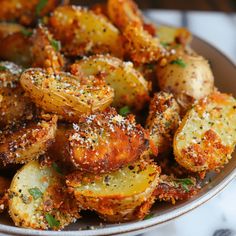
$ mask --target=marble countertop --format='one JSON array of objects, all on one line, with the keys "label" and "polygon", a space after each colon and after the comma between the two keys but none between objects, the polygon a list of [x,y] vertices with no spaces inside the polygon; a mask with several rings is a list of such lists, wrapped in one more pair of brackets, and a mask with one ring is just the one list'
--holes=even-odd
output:
[{"label": "marble countertop", "polygon": [[[187,214],[153,231],[147,232],[141,236],[236,236],[236,180],[235,180],[229,184],[224,191],[208,202],[198,208]],[[152,21],[161,22],[177,26],[184,26],[189,28],[191,32],[212,44],[223,52],[236,64],[236,14],[230,14],[207,12],[187,12],[154,10],[150,10],[145,13]]]}]

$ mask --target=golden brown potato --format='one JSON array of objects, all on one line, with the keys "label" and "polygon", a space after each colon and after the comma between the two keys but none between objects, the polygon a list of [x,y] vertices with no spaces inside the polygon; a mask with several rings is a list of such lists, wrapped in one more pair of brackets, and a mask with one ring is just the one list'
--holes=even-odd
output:
[{"label": "golden brown potato", "polygon": [[60,175],[53,167],[47,166],[42,166],[36,161],[32,161],[25,165],[17,172],[12,181],[9,192],[9,213],[15,224],[17,226],[36,229],[49,229],[57,230],[62,229],[67,225],[79,218],[78,209],[72,196],[68,194],[64,180],[64,176]]},{"label": "golden brown potato", "polygon": [[48,68],[52,68],[54,72],[55,71],[61,71],[64,65],[64,59],[62,55],[60,53],[60,44],[58,41],[54,40],[47,28],[40,25],[35,32],[32,38],[33,43],[32,48],[32,55],[34,59],[33,62],[32,66],[35,67]]},{"label": "golden brown potato", "polygon": [[0,16],[0,20],[5,21],[9,21],[16,20],[20,22],[21,24],[26,25],[30,25],[35,22],[37,17],[41,17],[47,14],[55,8],[60,2],[59,0],[48,0],[44,1],[40,0],[29,0],[31,1],[25,0],[1,0]]},{"label": "golden brown potato", "polygon": [[177,101],[181,106],[184,112],[185,111],[190,108],[195,100],[198,100],[208,95],[213,92],[214,86],[214,78],[208,62],[203,57],[192,52],[182,51],[178,52],[167,59],[165,59],[165,63],[161,62],[157,68],[157,77],[160,89],[173,93]]},{"label": "golden brown potato", "polygon": [[25,27],[21,25],[16,23],[6,22],[0,22],[0,39],[2,40],[6,37],[10,35],[15,33],[24,31],[25,29]]},{"label": "golden brown potato", "polygon": [[192,177],[188,178],[183,178],[179,179],[172,176],[162,175],[161,174],[160,179],[160,180],[155,192],[156,196],[159,201],[171,201],[173,205],[177,201],[183,200],[187,200],[195,195],[199,192],[200,188],[200,187],[197,183],[195,178]]},{"label": "golden brown potato", "polygon": [[49,22],[50,28],[53,33],[55,38],[61,41],[63,50],[67,55],[74,56],[81,56],[90,54],[103,53],[110,53],[115,56],[119,57],[123,57],[123,49],[120,34],[118,30],[104,17],[102,15],[98,15],[93,12],[83,8],[74,6],[63,6],[57,8],[50,17]]},{"label": "golden brown potato", "polygon": [[0,213],[2,213],[8,206],[8,200],[7,191],[10,185],[10,180],[5,178],[5,177],[0,176]]},{"label": "golden brown potato", "polygon": [[15,128],[7,130],[1,133],[0,138],[0,163],[6,165],[12,163],[25,163],[37,159],[41,155],[45,153],[49,145],[54,141],[57,124],[57,116],[52,116],[51,120],[47,121],[42,120],[42,121],[33,121],[20,127]]},{"label": "golden brown potato", "polygon": [[116,113],[115,109],[108,109],[102,113],[98,113],[85,117],[81,118],[80,123],[74,125],[74,129],[69,138],[70,144],[70,153],[72,161],[76,167],[84,171],[95,173],[107,172],[119,169],[120,167],[132,162],[139,158],[142,153],[146,150],[146,134],[144,130],[141,126],[136,124],[133,115],[125,118]]},{"label": "golden brown potato", "polygon": [[143,26],[138,25],[140,24],[133,23],[129,23],[125,28],[123,32],[123,35],[125,39],[125,44],[124,44],[126,52],[131,58],[132,60],[138,64],[146,63],[150,63],[151,62],[156,61],[161,57],[165,55],[165,50],[160,43],[158,39],[149,34],[148,32],[144,30]]},{"label": "golden brown potato", "polygon": [[176,160],[180,165],[193,172],[204,172],[210,170],[218,170],[224,166],[230,159],[236,143],[236,131],[235,127],[236,121],[236,100],[230,95],[215,92],[208,96],[198,101],[190,111],[186,114],[177,131],[174,138],[174,152]]},{"label": "golden brown potato", "polygon": [[180,108],[174,98],[172,94],[164,92],[160,92],[155,94],[150,103],[149,114],[146,123],[146,127],[150,134],[150,147],[153,154],[161,153],[168,150],[172,146],[172,142],[174,133],[179,126],[180,118],[179,114],[180,112]]},{"label": "golden brown potato", "polygon": [[88,209],[96,211],[104,220],[111,222],[123,222],[133,220],[138,220],[143,219],[148,212],[154,202],[155,198],[154,192],[159,182],[159,178],[160,168],[153,163],[149,163],[145,161],[140,160],[110,174],[103,174],[98,176],[77,171],[68,176],[66,182],[69,188],[73,191],[78,204],[84,209]]},{"label": "golden brown potato", "polygon": [[141,25],[143,25],[143,18],[141,13],[138,8],[138,7],[134,1],[132,0],[108,0],[107,5],[107,7],[108,15],[111,20],[120,30],[124,30],[126,26],[132,22]]},{"label": "golden brown potato", "polygon": [[7,128],[7,126],[13,125],[23,120],[31,119],[33,115],[33,109],[34,107],[32,103],[29,98],[25,97],[24,92],[19,83],[19,77],[22,72],[22,68],[13,63],[9,62],[0,62],[0,119],[0,129]]},{"label": "golden brown potato", "polygon": [[61,115],[63,119],[70,121],[77,121],[81,114],[89,114],[99,110],[103,110],[111,104],[114,96],[114,91],[106,84],[104,80],[97,78],[80,78],[64,72],[56,73],[37,68],[26,70],[21,76],[20,81],[23,88],[35,103],[39,107],[48,112],[52,112],[56,114]]},{"label": "golden brown potato", "polygon": [[105,79],[106,83],[114,89],[115,95],[112,105],[118,108],[125,106],[129,106],[131,109],[138,110],[142,109],[147,101],[149,100],[149,85],[142,75],[138,71],[133,68],[133,64],[130,62],[124,62],[117,58],[107,55],[97,55],[83,59],[76,63],[71,66],[71,73],[81,77],[96,76],[100,76]]}]

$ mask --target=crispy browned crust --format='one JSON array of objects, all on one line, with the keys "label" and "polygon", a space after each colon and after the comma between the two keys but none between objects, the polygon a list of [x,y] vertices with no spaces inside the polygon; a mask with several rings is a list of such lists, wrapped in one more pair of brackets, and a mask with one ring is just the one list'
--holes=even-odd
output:
[{"label": "crispy browned crust", "polygon": [[64,59],[60,52],[55,49],[52,45],[53,41],[53,37],[47,29],[47,28],[40,25],[37,29],[32,38],[33,43],[32,50],[32,55],[34,59],[33,62],[32,66],[35,67],[47,68],[51,68],[55,71],[61,71],[64,65]]},{"label": "crispy browned crust", "polygon": [[10,180],[5,178],[1,176],[0,177],[0,213],[4,211],[8,206],[8,198],[7,191],[10,185]]},{"label": "crispy browned crust", "polygon": [[12,163],[25,163],[38,158],[40,155],[45,153],[48,147],[53,141],[55,137],[55,133],[57,125],[57,116],[52,116],[51,120],[47,121],[42,120],[40,121],[32,121],[27,124],[23,124],[23,125],[16,128],[8,129],[2,132],[0,136],[0,163],[6,165]]},{"label": "crispy browned crust", "polygon": [[74,125],[74,130],[71,134],[69,139],[70,141],[70,152],[72,161],[77,168],[94,173],[107,172],[119,169],[121,167],[137,159],[146,148],[145,141],[146,143],[146,134],[143,128],[135,123],[133,115],[126,118],[124,118],[116,113],[114,109],[109,109],[104,112],[82,118],[80,123],[78,125]]},{"label": "crispy browned crust", "polygon": [[8,20],[6,21],[12,20],[16,20],[20,22],[21,24],[26,25],[30,25],[35,22],[35,21],[37,17],[41,17],[45,15],[54,9],[60,2],[59,0],[47,0],[46,3],[45,7],[39,12],[39,16],[36,15],[36,8],[39,2],[38,0],[29,0],[31,1],[23,0],[1,0],[0,16],[0,20]]}]

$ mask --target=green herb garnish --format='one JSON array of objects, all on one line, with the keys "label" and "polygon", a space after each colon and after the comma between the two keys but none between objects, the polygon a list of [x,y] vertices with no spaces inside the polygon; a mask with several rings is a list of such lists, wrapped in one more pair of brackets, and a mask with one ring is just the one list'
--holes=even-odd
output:
[{"label": "green herb garnish", "polygon": [[123,106],[125,107],[120,108],[119,113],[120,115],[125,116],[126,116],[131,112],[129,107],[127,106]]},{"label": "green herb garnish", "polygon": [[33,33],[33,32],[25,28],[24,27],[21,31],[22,34],[27,37],[31,36]]},{"label": "green herb garnish", "polygon": [[41,197],[42,197],[43,193],[41,192],[39,188],[35,187],[36,188],[32,188],[28,189],[28,191],[30,194],[34,199],[35,200],[36,200]]},{"label": "green herb garnish", "polygon": [[4,71],[9,69],[8,68],[4,66],[1,66],[0,64],[0,71]]},{"label": "green herb garnish", "polygon": [[52,166],[56,172],[59,172],[57,173],[62,174],[62,171],[61,170],[57,164],[57,163],[53,162],[52,165]]},{"label": "green herb garnish", "polygon": [[51,214],[47,213],[46,213],[45,217],[47,222],[48,222],[48,223],[50,227],[50,228],[59,227],[60,226],[60,222],[55,219]]},{"label": "green herb garnish", "polygon": [[175,182],[179,183],[186,192],[189,192],[189,185],[194,185],[193,181],[189,178],[185,178],[181,179],[175,179]]},{"label": "green herb garnish", "polygon": [[36,7],[36,15],[39,16],[40,16],[40,14],[42,10],[47,4],[48,0],[39,0],[39,1]]},{"label": "green herb garnish", "polygon": [[144,217],[144,220],[146,220],[151,218],[155,215],[152,213],[148,214],[148,215]]},{"label": "green herb garnish", "polygon": [[187,67],[186,66],[186,63],[181,59],[178,59],[171,61],[170,64],[175,64],[181,66],[183,68]]},{"label": "green herb garnish", "polygon": [[52,39],[50,42],[51,46],[57,51],[60,51],[61,47],[61,45],[60,41],[59,41]]},{"label": "green herb garnish", "polygon": [[170,45],[166,42],[160,42],[160,44],[164,47],[166,47]]}]

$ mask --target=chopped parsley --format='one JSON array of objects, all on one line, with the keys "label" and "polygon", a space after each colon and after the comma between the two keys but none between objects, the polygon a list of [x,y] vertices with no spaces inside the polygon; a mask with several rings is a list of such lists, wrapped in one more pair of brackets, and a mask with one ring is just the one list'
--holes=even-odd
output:
[{"label": "chopped parsley", "polygon": [[170,64],[175,64],[181,66],[179,67],[185,68],[186,67],[186,63],[181,59],[178,59],[171,61]]},{"label": "chopped parsley", "polygon": [[0,71],[4,71],[9,69],[8,68],[4,66],[0,65]]},{"label": "chopped parsley", "polygon": [[36,6],[36,15],[39,16],[40,16],[41,12],[43,9],[47,4],[48,0],[39,0],[38,4]]},{"label": "chopped parsley", "polygon": [[21,31],[21,32],[24,36],[28,37],[32,35],[32,31],[29,30],[25,28],[24,27]]},{"label": "chopped parsley", "polygon": [[131,114],[130,108],[127,106],[123,106],[125,107],[120,108],[119,113],[120,115],[125,116],[127,116],[130,112]]},{"label": "chopped parsley", "polygon": [[181,179],[175,179],[175,182],[181,185],[183,189],[187,192],[189,192],[189,185],[193,185],[194,184],[192,180],[189,178],[185,178]]},{"label": "chopped parsley", "polygon": [[61,45],[60,41],[59,41],[52,39],[50,42],[51,46],[57,51],[60,51],[61,47]]},{"label": "chopped parsley", "polygon": [[154,215],[155,214],[151,213],[149,214],[143,218],[145,219],[143,220],[147,220],[153,217]]},{"label": "chopped parsley", "polygon": [[56,165],[58,164],[54,162],[53,161],[52,166],[57,173],[62,174],[62,172],[58,165]]},{"label": "chopped parsley", "polygon": [[168,47],[170,45],[166,42],[160,42],[160,44],[164,47]]},{"label": "chopped parsley", "polygon": [[33,198],[35,200],[36,200],[41,197],[42,197],[43,193],[41,192],[39,188],[35,187],[33,188],[28,189],[28,191]]},{"label": "chopped parsley", "polygon": [[50,228],[59,227],[60,226],[60,222],[55,219],[51,214],[47,213],[46,213],[45,217],[48,224],[49,224]]}]

